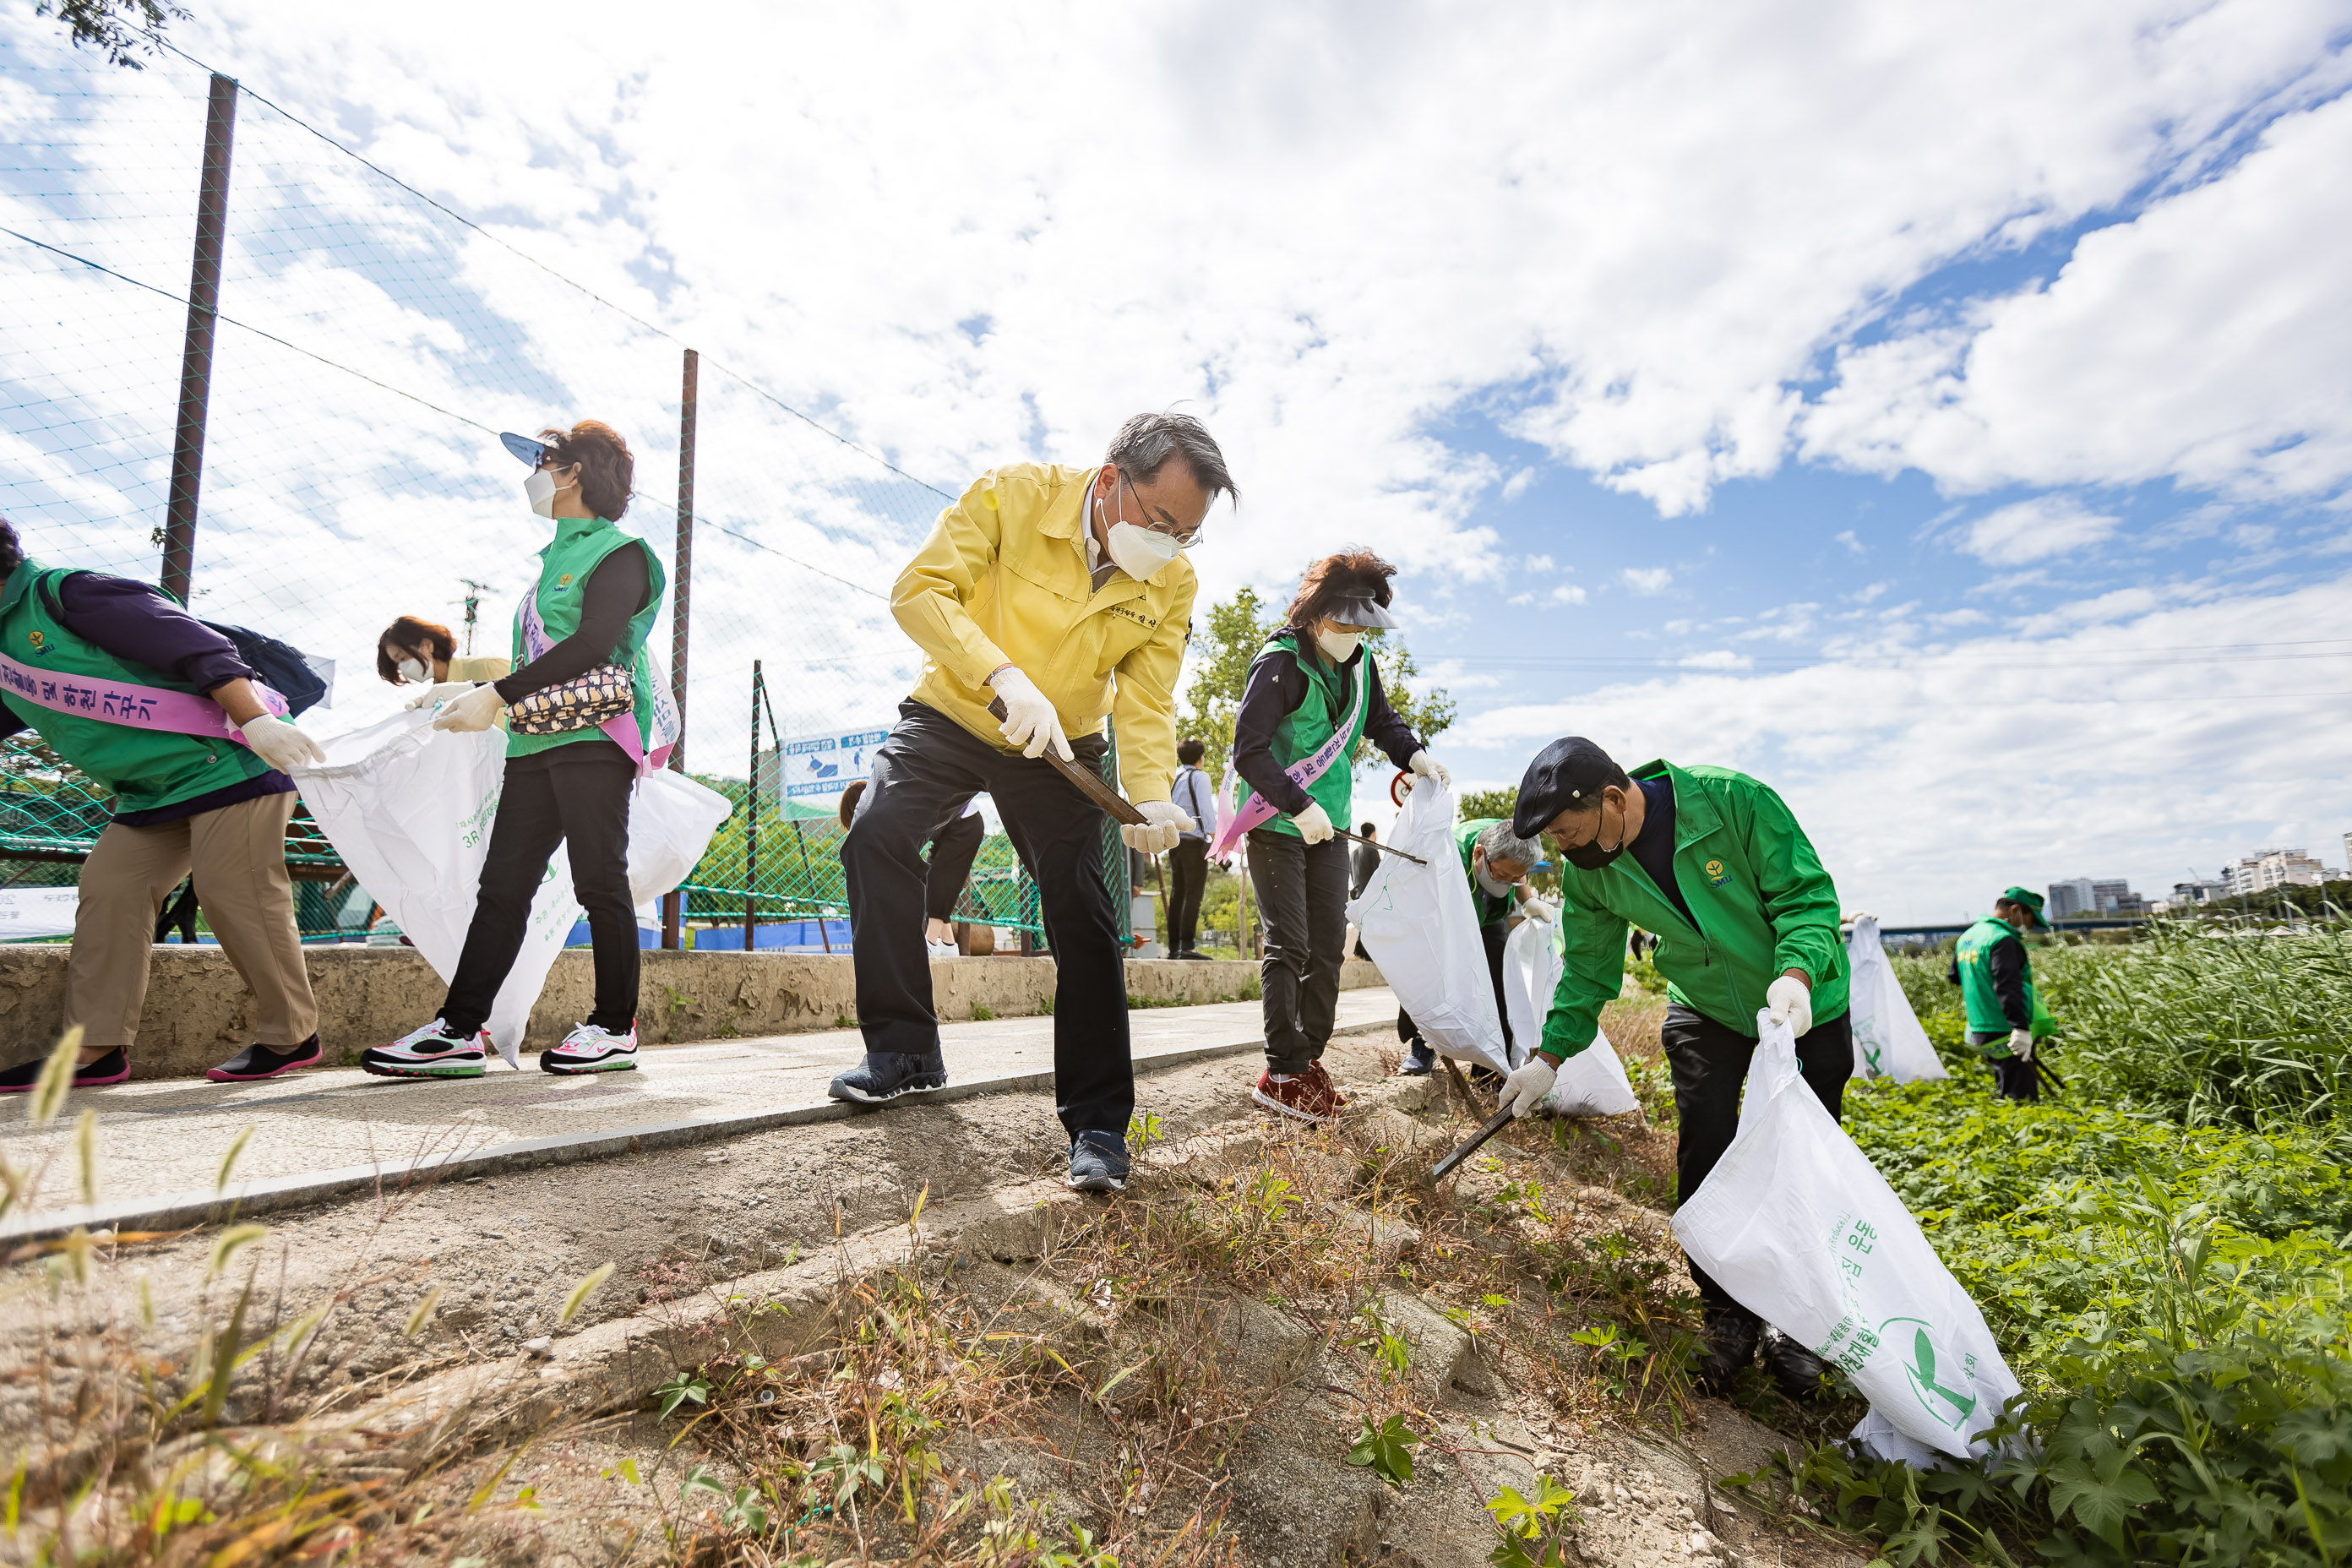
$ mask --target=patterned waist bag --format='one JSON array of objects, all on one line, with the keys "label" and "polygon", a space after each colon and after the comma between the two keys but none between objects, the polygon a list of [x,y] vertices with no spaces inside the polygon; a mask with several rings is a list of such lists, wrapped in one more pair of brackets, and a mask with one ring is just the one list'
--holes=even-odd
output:
[{"label": "patterned waist bag", "polygon": [[633,673],[627,668],[608,661],[568,680],[529,694],[508,707],[510,730],[525,734],[551,734],[598,727],[634,710]]}]

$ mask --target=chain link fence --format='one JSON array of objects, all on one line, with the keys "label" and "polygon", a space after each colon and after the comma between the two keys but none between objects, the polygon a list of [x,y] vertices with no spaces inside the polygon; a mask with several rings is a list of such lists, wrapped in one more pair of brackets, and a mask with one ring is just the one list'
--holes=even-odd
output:
[{"label": "chain link fence", "polygon": [[[76,55],[43,18],[0,16],[0,506],[36,560],[173,584],[179,566],[198,616],[268,633],[336,666],[328,709],[303,719],[318,733],[355,729],[388,715],[411,695],[377,677],[377,635],[401,614],[450,626],[461,652],[502,654],[546,535],[496,434],[599,417],[625,434],[636,456],[635,491],[623,522],[654,547],[673,586],[648,645],[676,671],[686,722],[681,763],[738,804],[679,900],[683,941],[745,921],[804,922],[792,939],[825,943],[847,915],[833,811],[782,795],[773,762],[795,737],[890,725],[919,658],[889,616],[887,588],[950,495],[836,434],[709,354],[697,354],[653,321],[658,290],[617,265],[591,282],[550,266],[268,101],[173,51],[134,73]],[[0,887],[67,883],[109,815],[105,793],[39,747],[29,731],[0,746]],[[299,811],[288,845],[307,935],[351,935],[368,911],[330,847]],[[975,922],[1037,933],[1035,895],[1003,835],[990,835],[957,913]],[[1127,861],[1107,832],[1104,863],[1124,908]],[[190,376],[191,345],[210,323],[209,375]],[[766,686],[754,757],[754,664]],[[765,842],[751,853],[755,803]]]}]

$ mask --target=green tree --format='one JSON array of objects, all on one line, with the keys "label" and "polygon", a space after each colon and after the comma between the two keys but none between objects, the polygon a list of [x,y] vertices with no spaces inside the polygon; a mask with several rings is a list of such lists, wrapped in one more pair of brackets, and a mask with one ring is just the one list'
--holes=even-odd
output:
[{"label": "green tree", "polygon": [[1460,800],[1461,817],[1465,820],[1486,818],[1510,819],[1516,808],[1517,786],[1500,786],[1494,788],[1465,794]]},{"label": "green tree", "polygon": [[[1234,721],[1251,667],[1266,639],[1281,627],[1281,616],[1251,587],[1243,587],[1230,599],[1212,605],[1192,643],[1197,660],[1187,695],[1190,705],[1181,725],[1181,736],[1202,739],[1209,751],[1205,764],[1220,784],[1233,749]],[[1379,665],[1382,689],[1391,705],[1424,744],[1450,727],[1458,707],[1443,689],[1418,689],[1419,668],[1401,637],[1390,630],[1374,630],[1366,637],[1367,652]],[[1370,740],[1361,742],[1350,764],[1360,766],[1379,754]]]},{"label": "green tree", "polygon": [[37,0],[36,16],[55,16],[65,25],[73,45],[92,47],[104,52],[111,64],[133,69],[142,68],[136,52],[159,53],[164,29],[170,22],[189,20],[191,13],[168,0]]}]

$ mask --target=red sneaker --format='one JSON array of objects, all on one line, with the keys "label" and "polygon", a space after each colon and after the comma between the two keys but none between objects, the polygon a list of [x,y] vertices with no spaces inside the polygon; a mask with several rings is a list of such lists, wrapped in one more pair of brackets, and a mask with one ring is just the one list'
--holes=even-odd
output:
[{"label": "red sneaker", "polygon": [[1310,1066],[1308,1075],[1328,1093],[1336,1107],[1344,1107],[1350,1103],[1350,1098],[1340,1090],[1335,1080],[1330,1078],[1320,1058],[1317,1058]]},{"label": "red sneaker", "polygon": [[1337,1121],[1339,1106],[1326,1077],[1320,1082],[1312,1071],[1278,1077],[1269,1071],[1262,1074],[1251,1097],[1256,1103],[1285,1116],[1312,1124],[1326,1124]]}]

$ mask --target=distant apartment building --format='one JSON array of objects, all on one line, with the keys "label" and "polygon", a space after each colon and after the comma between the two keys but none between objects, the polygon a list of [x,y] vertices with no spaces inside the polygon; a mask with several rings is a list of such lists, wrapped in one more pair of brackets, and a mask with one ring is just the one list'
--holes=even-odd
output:
[{"label": "distant apartment building", "polygon": [[2258,893],[2284,886],[2320,886],[2326,873],[2321,862],[2300,848],[2267,848],[2225,868],[2224,876],[2233,895]]},{"label": "distant apartment building", "polygon": [[2208,903],[2229,895],[2230,887],[2225,869],[2224,879],[2211,881],[2198,880],[2174,884],[2169,903],[2176,910],[2193,905]]},{"label": "distant apartment building", "polygon": [[2053,921],[2097,913],[2093,882],[2088,878],[2051,883],[2046,888],[2046,917]]},{"label": "distant apartment building", "polygon": [[2146,911],[2142,897],[2132,890],[2126,879],[2095,880],[2091,883],[2092,901],[2095,912],[2102,916],[2137,915]]}]

